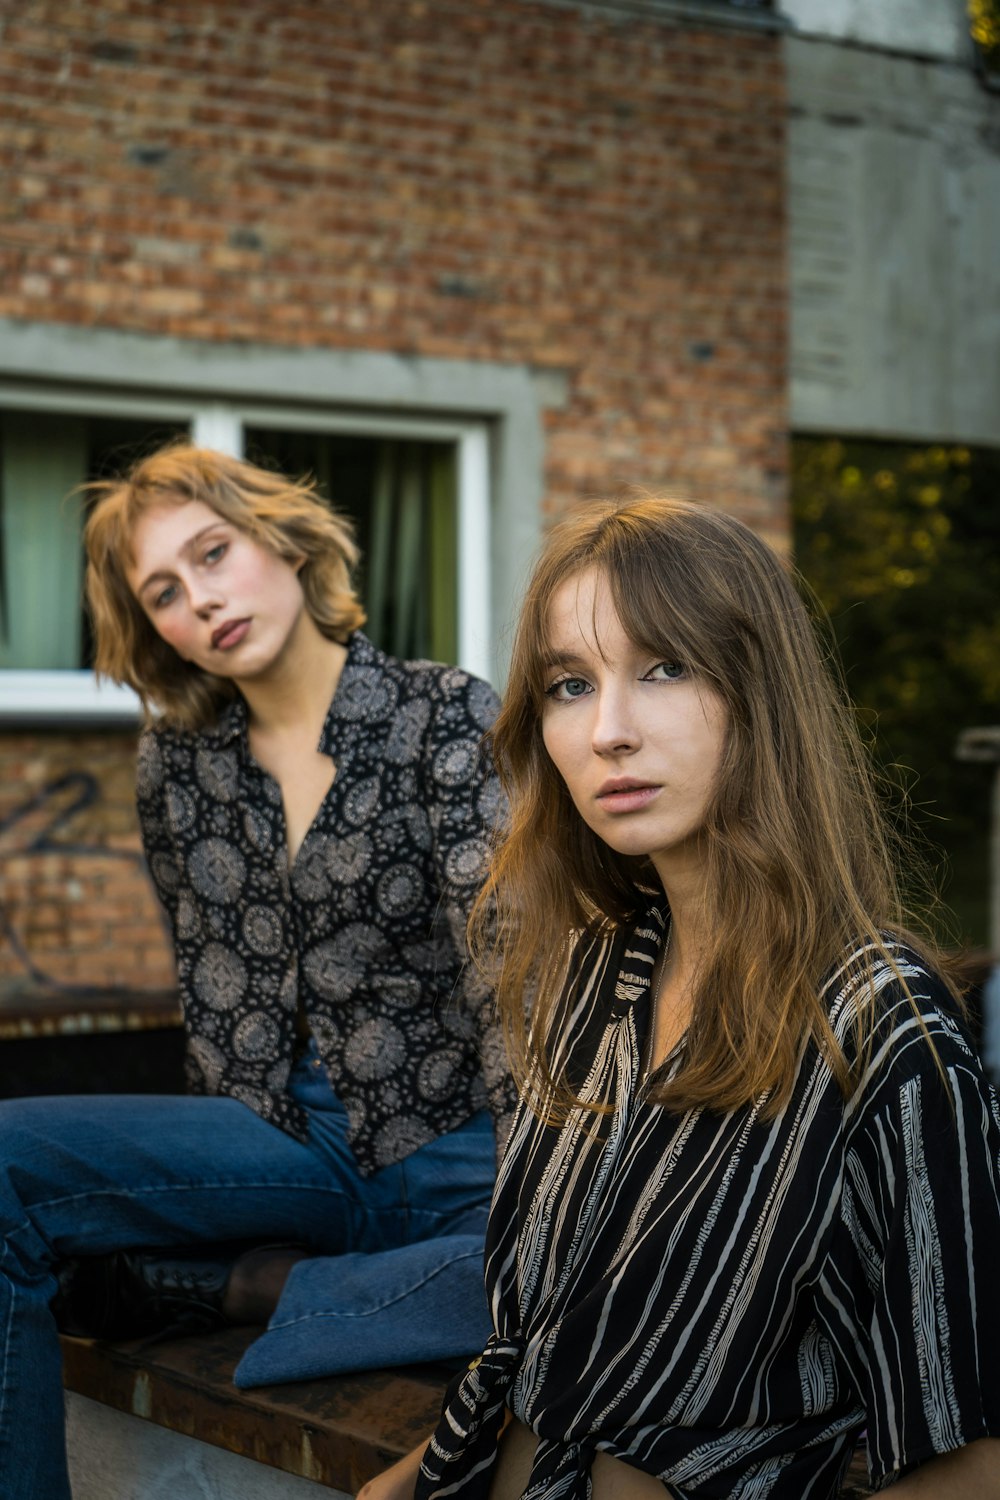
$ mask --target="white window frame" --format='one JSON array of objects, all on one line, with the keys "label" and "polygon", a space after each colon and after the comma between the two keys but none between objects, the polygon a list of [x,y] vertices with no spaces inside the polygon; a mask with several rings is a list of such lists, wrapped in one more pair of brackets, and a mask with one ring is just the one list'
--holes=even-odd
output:
[{"label": "white window frame", "polygon": [[[27,390],[12,382],[0,381],[0,408],[71,414],[84,417],[117,416],[142,420],[186,422],[194,442],[242,458],[246,427],[267,426],[287,431],[330,432],[455,444],[456,452],[457,544],[457,650],[459,666],[489,680],[495,673],[491,634],[492,600],[490,557],[491,504],[490,434],[488,421],[307,406],[284,407],[280,402],[187,401],[142,394],[104,396],[82,386]],[[0,725],[19,720],[61,727],[81,722],[97,727],[136,724],[141,716],[139,699],[130,689],[98,679],[90,670],[44,671],[0,669]]]},{"label": "white window frame", "polygon": [[[378,433],[450,439],[457,443],[460,501],[459,598],[461,662],[502,686],[512,629],[525,577],[541,537],[546,449],[544,410],[565,407],[570,392],[567,371],[484,359],[459,359],[388,351],[182,339],[165,335],[0,318],[0,401],[23,408],[133,415],[154,420],[172,415],[191,424],[197,414],[209,414],[219,433],[234,409],[254,419],[279,404],[281,425],[290,426],[295,412],[312,426],[317,416],[350,432],[369,419]],[[37,705],[30,704],[23,672],[16,683],[0,683],[0,727],[49,718],[53,727],[64,727],[75,718],[89,724],[121,717],[119,708],[90,686],[77,708],[58,687],[51,715],[42,705],[50,700],[43,682]],[[7,708],[15,692],[24,709]]]}]

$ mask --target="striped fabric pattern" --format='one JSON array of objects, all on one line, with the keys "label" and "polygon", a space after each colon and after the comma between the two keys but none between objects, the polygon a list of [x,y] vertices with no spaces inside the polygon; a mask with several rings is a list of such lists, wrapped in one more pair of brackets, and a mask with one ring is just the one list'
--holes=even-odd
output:
[{"label": "striped fabric pattern", "polygon": [[[487,1497],[504,1405],[540,1436],[527,1498],[586,1500],[592,1454],[599,1448],[660,1478],[678,1500],[824,1500],[835,1495],[859,1434],[866,1427],[875,1487],[936,1454],[1000,1431],[1000,1109],[944,989],[907,949],[894,952],[946,1071],[944,1088],[925,1037],[889,962],[877,967],[878,1027],[860,1087],[847,1103],[814,1046],[804,1047],[794,1094],[777,1119],[761,1120],[762,1101],[725,1115],[705,1110],[674,1114],[650,1102],[640,1070],[649,1018],[650,977],[662,940],[665,915],[654,907],[631,931],[580,943],[579,982],[562,1036],[584,1097],[614,1104],[610,1116],[581,1111],[562,1126],[544,1126],[522,1105],[497,1182],[487,1247],[487,1279],[497,1334],[481,1361],[457,1382],[425,1459],[417,1496]],[[834,1030],[849,1051],[856,1004],[849,959],[825,988]],[[666,1065],[681,1065],[683,1040]]]}]

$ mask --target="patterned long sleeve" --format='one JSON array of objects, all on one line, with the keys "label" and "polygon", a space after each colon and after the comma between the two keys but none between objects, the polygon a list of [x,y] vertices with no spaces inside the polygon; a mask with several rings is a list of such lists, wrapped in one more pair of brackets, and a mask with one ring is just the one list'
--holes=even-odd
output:
[{"label": "patterned long sleeve", "polygon": [[[462,689],[443,698],[430,722],[426,747],[425,771],[434,784],[427,798],[431,813],[434,859],[441,890],[441,910],[456,951],[465,953],[467,922],[486,873],[491,835],[504,815],[500,788],[485,739],[498,707],[497,697],[485,683],[454,673]],[[517,1100],[508,1065],[492,992],[469,960],[462,969],[455,1001],[473,1022],[488,1101],[496,1132],[498,1155],[502,1153]]]},{"label": "patterned long sleeve", "polygon": [[147,729],[140,738],[137,757],[136,786],[136,803],[143,848],[148,868],[156,891],[167,918],[172,936],[176,933],[178,894],[182,883],[183,865],[171,834],[167,803],[168,790],[163,783],[159,744],[155,734]]},{"label": "patterned long sleeve", "polygon": [[927,1008],[924,1016],[945,1070],[944,1080],[936,1071],[924,1038],[908,1007],[900,1002],[871,1070],[850,1136],[842,1203],[842,1274],[831,1287],[831,1331],[843,1319],[838,1342],[865,1395],[869,1458],[873,1481],[879,1486],[922,1462],[987,1435],[1000,1435],[1000,1378],[997,1366],[1000,1331],[1000,1115],[996,1098],[959,1027],[939,1010]]}]

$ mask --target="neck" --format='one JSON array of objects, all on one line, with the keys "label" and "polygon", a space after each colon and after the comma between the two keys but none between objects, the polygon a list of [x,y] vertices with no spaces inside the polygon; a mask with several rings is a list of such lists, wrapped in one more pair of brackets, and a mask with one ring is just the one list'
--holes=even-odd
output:
[{"label": "neck", "polygon": [[703,865],[699,862],[679,869],[664,870],[657,867],[670,910],[671,937],[668,970],[679,981],[688,982],[698,969],[701,956],[708,944],[709,921]]},{"label": "neck", "polygon": [[247,704],[251,731],[261,736],[278,735],[290,731],[308,730],[313,742],[317,737],[340,679],[347,656],[347,647],[324,636],[309,615],[305,615],[294,641],[283,659],[266,676],[236,683]]}]

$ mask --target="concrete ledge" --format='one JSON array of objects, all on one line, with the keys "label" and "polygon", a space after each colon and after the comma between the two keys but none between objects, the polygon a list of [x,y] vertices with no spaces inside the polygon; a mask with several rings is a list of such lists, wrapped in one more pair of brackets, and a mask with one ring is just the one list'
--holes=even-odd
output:
[{"label": "concrete ledge", "polygon": [[86,1397],[68,1391],[66,1398],[67,1443],[70,1479],[74,1500],[351,1500],[346,1492],[278,1471],[249,1459],[106,1407]]},{"label": "concrete ledge", "polygon": [[[80,1494],[116,1500],[114,1491],[98,1486],[103,1447],[93,1424],[107,1425],[92,1404],[156,1425],[145,1437],[145,1446],[156,1441],[156,1427],[349,1495],[429,1434],[436,1424],[448,1375],[441,1366],[376,1372],[239,1391],[231,1384],[232,1372],[255,1330],[234,1329],[159,1344],[143,1350],[141,1343],[110,1343],[62,1337],[65,1390],[88,1400],[85,1407],[71,1400],[70,1457]],[[249,1493],[234,1474],[232,1488],[215,1487],[205,1493],[241,1500]],[[117,1424],[115,1442],[143,1443],[143,1434],[127,1433]],[[151,1500],[161,1492],[153,1488],[129,1489],[128,1496]],[[168,1462],[173,1469],[181,1461],[176,1443]],[[299,1488],[288,1489],[289,1500],[299,1495]],[[267,1494],[281,1497],[285,1492],[276,1487]]]},{"label": "concrete ledge", "polygon": [[175,989],[135,991],[77,986],[56,990],[19,979],[12,981],[0,979],[0,1040],[31,1039],[153,1030],[181,1027],[183,1011]]}]

